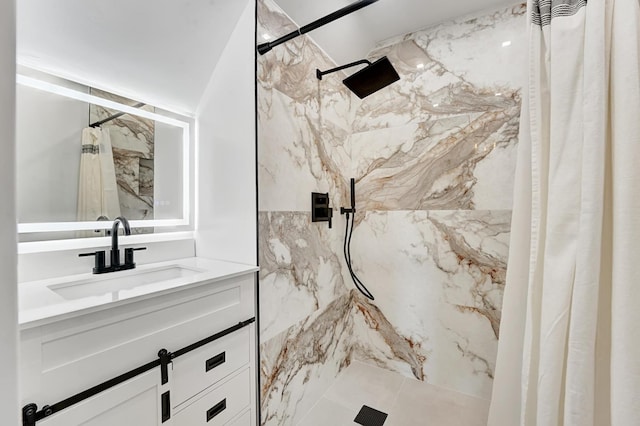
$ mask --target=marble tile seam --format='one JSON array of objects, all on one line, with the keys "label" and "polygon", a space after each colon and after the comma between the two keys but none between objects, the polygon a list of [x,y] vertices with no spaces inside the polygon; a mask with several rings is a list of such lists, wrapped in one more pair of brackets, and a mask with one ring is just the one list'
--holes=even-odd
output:
[{"label": "marble tile seam", "polygon": [[436,387],[441,390],[461,395],[462,396],[482,401],[489,402],[491,401],[491,398],[486,398],[478,395],[463,391],[457,389],[453,387],[439,384],[433,384],[426,380],[425,381],[421,381],[417,379],[409,377],[405,377],[405,382],[403,382],[403,387],[410,381],[430,385]]}]

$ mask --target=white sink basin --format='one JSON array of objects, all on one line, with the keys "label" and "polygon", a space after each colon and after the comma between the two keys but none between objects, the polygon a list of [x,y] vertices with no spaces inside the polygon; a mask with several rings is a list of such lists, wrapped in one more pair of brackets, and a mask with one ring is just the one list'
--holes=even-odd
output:
[{"label": "white sink basin", "polygon": [[254,266],[195,257],[190,257],[154,263],[138,265],[135,269],[95,275],[86,273],[21,282],[19,286],[19,322],[21,330],[24,330],[130,303],[142,302],[155,297],[171,297],[170,294],[205,284],[214,285],[218,282],[238,276],[256,272],[258,268]]},{"label": "white sink basin", "polygon": [[120,291],[127,290],[146,285],[194,275],[204,271],[194,268],[190,268],[178,265],[168,265],[160,267],[149,269],[132,270],[109,273],[102,275],[96,275],[91,278],[67,282],[48,286],[49,289],[65,299],[72,300],[90,297],[103,296],[107,294],[113,294],[114,299],[118,299],[118,294]]}]

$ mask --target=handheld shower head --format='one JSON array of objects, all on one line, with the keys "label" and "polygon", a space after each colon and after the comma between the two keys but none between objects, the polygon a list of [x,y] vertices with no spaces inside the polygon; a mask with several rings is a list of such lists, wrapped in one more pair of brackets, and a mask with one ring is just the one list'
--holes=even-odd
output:
[{"label": "handheld shower head", "polygon": [[355,212],[355,179],[353,178],[350,179],[351,197],[351,208],[354,214]]}]

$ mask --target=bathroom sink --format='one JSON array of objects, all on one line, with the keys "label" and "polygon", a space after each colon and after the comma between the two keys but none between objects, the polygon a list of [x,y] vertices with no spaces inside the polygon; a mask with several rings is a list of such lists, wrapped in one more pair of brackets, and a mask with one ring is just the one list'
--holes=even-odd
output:
[{"label": "bathroom sink", "polygon": [[188,277],[203,272],[202,270],[194,268],[190,268],[178,265],[170,265],[149,269],[141,269],[117,272],[101,275],[96,275],[90,278],[66,282],[48,286],[49,289],[65,299],[72,300],[90,297],[102,296],[108,294],[113,294],[114,298],[118,300],[118,292],[146,285],[179,278]]}]

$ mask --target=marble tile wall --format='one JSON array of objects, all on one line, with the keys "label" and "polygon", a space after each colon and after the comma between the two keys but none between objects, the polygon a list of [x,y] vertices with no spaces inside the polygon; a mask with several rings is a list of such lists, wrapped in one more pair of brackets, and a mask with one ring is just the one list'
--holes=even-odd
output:
[{"label": "marble tile wall", "polygon": [[[341,76],[315,80],[315,69],[336,66],[309,37],[300,37],[258,58],[259,141],[261,358],[261,386],[263,425],[296,425],[339,374],[354,359],[441,386],[488,399],[490,395],[499,331],[501,299],[506,269],[521,89],[525,73],[524,4],[445,23],[386,41],[371,52],[371,60],[386,54],[399,72],[402,80],[361,101],[344,88]],[[354,269],[377,298],[372,303],[355,291],[343,261],[344,219],[335,211],[334,228],[310,222],[310,191],[329,192],[333,207],[347,204],[348,179],[355,176],[358,212],[352,247]],[[265,33],[276,37],[296,27],[272,0],[258,1],[259,43]]]},{"label": "marble tile wall", "polygon": [[499,334],[500,312],[506,269],[521,96],[526,66],[524,20],[526,5],[519,5],[460,19],[386,41],[369,54],[372,59],[387,55],[401,76],[401,80],[357,105],[349,142],[353,174],[357,180],[357,204],[361,212],[352,247],[355,268],[376,297],[375,304],[399,334],[409,341],[422,361],[419,368],[392,357],[383,357],[369,348],[388,345],[371,332],[358,334],[369,338],[359,344],[369,349],[354,352],[354,359],[375,364],[441,386],[484,398],[490,397]]},{"label": "marble tile wall", "polygon": [[389,354],[389,341],[378,336],[377,323],[366,323],[361,326],[366,330],[358,332],[358,344],[363,350],[354,351],[354,358],[441,386],[484,398],[490,396],[499,333],[500,309],[506,269],[510,222],[510,211],[468,210],[367,211],[356,231],[352,247],[353,261],[359,276],[375,296],[375,305],[393,327],[396,334],[408,342],[418,362],[409,362],[395,354]]}]

